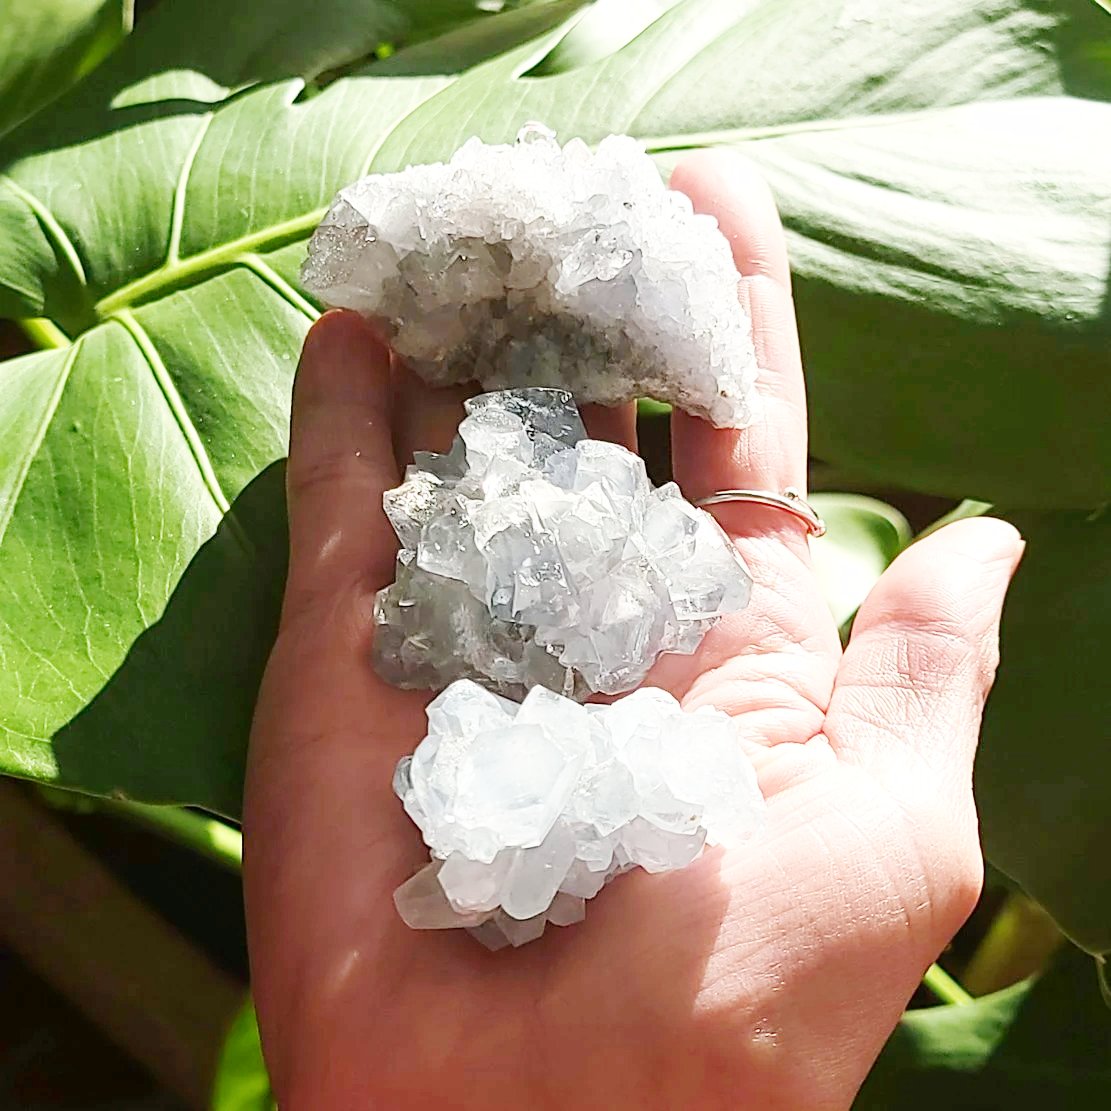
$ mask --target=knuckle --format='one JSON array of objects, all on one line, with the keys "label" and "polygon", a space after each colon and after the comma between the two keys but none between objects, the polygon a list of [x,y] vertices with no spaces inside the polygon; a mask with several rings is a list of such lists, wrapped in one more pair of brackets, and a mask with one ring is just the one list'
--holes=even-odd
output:
[{"label": "knuckle", "polygon": [[958,838],[945,855],[946,864],[937,901],[939,928],[947,939],[956,933],[972,913],[978,902],[982,891],[984,879],[984,864],[981,850],[977,839]]}]

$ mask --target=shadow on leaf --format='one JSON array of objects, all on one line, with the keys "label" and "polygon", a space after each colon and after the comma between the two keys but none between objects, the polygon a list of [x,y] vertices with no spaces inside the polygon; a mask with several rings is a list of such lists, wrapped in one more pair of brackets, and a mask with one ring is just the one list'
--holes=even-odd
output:
[{"label": "shadow on leaf", "polygon": [[239,815],[246,744],[257,690],[277,626],[287,555],[283,460],[268,467],[242,491],[216,532],[197,552],[175,589],[160,620],[139,636],[120,667],[93,701],[53,738],[61,785],[80,784],[83,790],[120,797],[119,783],[126,782],[143,801],[193,803],[235,818]]}]

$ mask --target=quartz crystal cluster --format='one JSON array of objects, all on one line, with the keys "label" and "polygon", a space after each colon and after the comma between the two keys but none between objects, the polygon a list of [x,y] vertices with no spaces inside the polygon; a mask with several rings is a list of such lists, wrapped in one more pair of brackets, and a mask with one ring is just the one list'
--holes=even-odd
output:
[{"label": "quartz crystal cluster", "polygon": [[378,594],[373,661],[380,674],[395,685],[441,689],[457,678],[473,678],[504,694],[517,695],[538,684],[583,699],[592,692],[617,693],[636,687],[661,652],[692,653],[719,616],[745,607],[752,582],[734,547],[711,516],[683,499],[673,482],[655,489],[640,458],[619,445],[588,439],[571,396],[562,391],[538,388],[488,393],[472,399],[449,454],[417,453],[402,485],[384,495],[385,510],[401,542],[395,582]]},{"label": "quartz crystal cluster", "polygon": [[472,400],[449,453],[417,452],[401,486],[384,494],[384,508],[400,541],[395,580],[375,600],[374,665],[393,684],[444,691],[428,707],[428,736],[396,769],[393,788],[430,847],[431,862],[394,892],[399,914],[414,929],[464,927],[491,949],[522,944],[584,917],[586,903],[614,876],[634,867],[658,873],[688,866],[707,845],[736,845],[760,824],[765,804],[730,717],[709,707],[687,714],[669,694],[647,687],[607,705],[582,704],[592,693],[621,694],[641,684],[660,653],[693,653],[716,620],[747,605],[752,579],[714,518],[688,503],[673,483],[654,488],[639,457],[617,445],[587,438],[575,401],[617,404],[645,396],[666,400],[721,427],[743,427],[754,415],[756,356],[728,243],[711,216],[695,214],[687,197],[668,190],[639,142],[611,135],[593,149],[575,138],[562,147],[549,129],[529,123],[509,146],[470,140],[445,164],[411,166],[401,173],[371,175],[340,191],[309,244],[301,281],[328,306],[358,310],[425,381],[436,386],[476,380],[488,391]]},{"label": "quartz crystal cluster", "polygon": [[472,138],[445,164],[415,165],[399,173],[370,175],[341,190],[310,242],[301,282],[328,306],[354,309],[379,323],[396,351],[429,383],[442,385],[476,379],[487,389],[532,386],[565,387],[579,400],[614,404],[645,396],[665,400],[722,426],[741,427],[751,419],[756,365],[750,322],[737,300],[738,277],[728,244],[712,216],[694,213],[686,195],[667,189],[641,144],[627,136],[608,136],[594,150],[575,138],[562,147],[542,125],[529,124],[511,145],[488,145]]},{"label": "quartz crystal cluster", "polygon": [[688,714],[664,691],[646,687],[610,705],[581,705],[543,688],[533,688],[521,704],[504,699],[465,679],[450,685],[428,708],[428,734],[413,753],[399,762],[393,786],[431,851],[432,863],[396,890],[394,900],[404,921],[413,928],[466,927],[490,949],[522,944],[541,936],[547,923],[566,925],[583,919],[586,903],[612,876],[637,866],[654,873],[685,867],[709,845],[736,846],[761,824],[765,805],[751,764],[741,748],[732,718],[708,706]]}]

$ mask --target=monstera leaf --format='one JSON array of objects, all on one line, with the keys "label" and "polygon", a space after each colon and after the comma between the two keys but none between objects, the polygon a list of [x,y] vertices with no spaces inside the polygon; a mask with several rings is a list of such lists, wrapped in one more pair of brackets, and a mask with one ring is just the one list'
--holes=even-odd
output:
[{"label": "monstera leaf", "polygon": [[92,70],[117,44],[131,28],[133,0],[37,0],[33,3],[9,3],[5,7],[0,25],[0,135],[62,92],[76,80]]},{"label": "monstera leaf", "polygon": [[[397,29],[398,4],[380,5],[382,21],[353,21],[354,13],[378,10],[362,0],[339,0],[319,6],[308,29],[293,18],[302,6],[235,4],[241,18],[230,20],[223,0],[201,0],[159,8],[114,60],[48,115],[10,139],[0,184],[0,310],[12,316],[47,316],[52,327],[34,329],[60,346],[7,363],[0,384],[0,686],[0,766],[9,772],[105,794],[196,802],[226,813],[238,812],[244,742],[255,690],[272,632],[283,574],[282,473],[290,386],[298,348],[315,310],[290,283],[306,237],[335,188],[363,172],[373,150],[407,112],[453,79],[448,75],[342,79],[312,97],[305,77],[364,53]],[[484,36],[467,27],[470,57],[547,29],[577,5],[567,3],[526,7]],[[198,44],[194,29],[219,24],[228,31]]]},{"label": "monstera leaf", "polygon": [[[381,171],[442,157],[472,133],[501,141],[530,117],[593,141],[616,129],[641,137],[666,169],[688,148],[709,145],[737,148],[759,164],[775,188],[788,226],[808,371],[815,452],[861,477],[931,492],[1014,504],[1093,507],[1111,490],[1111,445],[1090,416],[1111,402],[1111,315],[1107,310],[1111,244],[1111,129],[1111,20],[1089,0],[1021,1],[984,6],[944,0],[920,4],[791,0],[693,1],[674,7],[616,54],[552,76],[533,76],[538,52],[527,46],[473,70],[408,116],[375,153],[371,167]],[[1015,468],[1013,453],[1021,443],[1025,467]]]},{"label": "monstera leaf", "polygon": [[[316,310],[295,283],[305,241],[336,188],[365,172],[448,155],[469,134],[506,140],[530,117],[590,140],[621,129],[642,137],[665,169],[688,147],[730,145],[758,160],[778,191],[790,230],[811,376],[815,447],[826,459],[888,483],[1025,504],[1089,507],[1106,496],[1110,449],[1096,418],[1108,403],[1111,145],[1111,73],[1103,59],[1111,22],[1091,0],[891,3],[886,0],[683,0],[613,53],[566,55],[551,74],[542,67],[580,3],[561,0],[485,16],[464,0],[321,0],[310,8],[290,0],[177,0],[157,7],[125,44],[75,89],[12,133],[0,147],[0,315],[23,319],[44,348],[0,368],[0,768],[84,790],[238,811],[245,732],[281,589],[284,539],[280,495],[290,383],[301,338]],[[419,44],[363,65],[378,43]]]}]

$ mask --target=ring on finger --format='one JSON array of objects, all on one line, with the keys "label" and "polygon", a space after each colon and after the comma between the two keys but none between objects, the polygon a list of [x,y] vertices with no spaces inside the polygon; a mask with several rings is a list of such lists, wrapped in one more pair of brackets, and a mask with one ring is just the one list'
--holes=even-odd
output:
[{"label": "ring on finger", "polygon": [[792,514],[806,524],[809,535],[819,537],[825,534],[826,530],[825,522],[817,512],[802,496],[799,490],[793,487],[787,487],[782,494],[769,491],[738,489],[728,489],[715,492],[694,501],[695,505],[701,508],[719,504],[742,502],[758,504],[783,510]]}]

